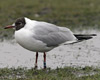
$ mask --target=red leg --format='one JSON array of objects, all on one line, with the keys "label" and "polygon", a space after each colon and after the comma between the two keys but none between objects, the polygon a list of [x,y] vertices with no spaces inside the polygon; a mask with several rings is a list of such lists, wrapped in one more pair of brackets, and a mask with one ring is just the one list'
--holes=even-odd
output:
[{"label": "red leg", "polygon": [[46,69],[46,53],[44,51],[44,69]]},{"label": "red leg", "polygon": [[37,64],[38,56],[38,52],[36,52],[36,59],[35,64],[35,68],[37,68]]}]

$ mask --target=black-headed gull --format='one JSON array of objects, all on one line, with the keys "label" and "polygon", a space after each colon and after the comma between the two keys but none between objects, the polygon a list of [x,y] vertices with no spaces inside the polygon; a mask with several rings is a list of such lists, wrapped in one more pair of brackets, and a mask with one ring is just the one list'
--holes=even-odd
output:
[{"label": "black-headed gull", "polygon": [[37,62],[38,56],[38,52],[43,52],[44,54],[44,68],[46,68],[46,54],[45,52],[49,51],[58,46],[62,44],[67,44],[69,41],[73,43],[73,42],[77,42],[83,40],[89,39],[93,37],[90,36],[94,36],[94,34],[92,35],[80,35],[76,34],[76,35],[71,32],[70,29],[63,27],[57,26],[53,24],[45,22],[37,21],[29,19],[29,18],[24,17],[22,18],[18,18],[13,25],[11,25],[4,28],[6,29],[11,28],[15,28],[15,38],[18,43],[23,47],[31,51],[37,52],[36,53],[35,69],[36,67],[37,69]]}]

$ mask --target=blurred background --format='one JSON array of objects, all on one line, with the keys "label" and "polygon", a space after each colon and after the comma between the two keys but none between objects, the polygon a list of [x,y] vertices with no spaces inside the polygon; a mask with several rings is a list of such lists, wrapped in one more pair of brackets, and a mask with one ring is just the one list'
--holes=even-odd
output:
[{"label": "blurred background", "polygon": [[[4,1],[6,0],[0,0],[0,27],[4,27],[4,26],[12,24],[17,18],[22,17],[27,17],[31,19],[37,20],[44,21],[55,24],[60,26],[64,26],[69,28],[73,31],[75,29],[82,29],[93,28],[100,28],[98,27],[100,24],[100,0],[10,0]],[[13,32],[10,30],[4,32],[4,30],[2,29],[0,29],[0,36],[1,38],[8,37],[6,38],[10,37],[11,38],[10,34],[11,35]],[[10,35],[8,35],[8,31],[9,33]]]},{"label": "blurred background", "polygon": [[[51,67],[52,68],[68,66],[99,66],[100,68],[100,34],[99,30],[100,22],[100,0],[0,0],[0,43],[0,67],[6,67],[4,66],[13,67],[11,66],[17,67],[19,66],[30,67],[28,68],[33,67],[33,63],[35,59],[35,54],[32,54],[35,52],[31,52],[24,49],[13,41],[14,40],[13,33],[14,35],[14,30],[10,29],[6,30],[3,29],[5,26],[13,24],[17,18],[22,17],[27,17],[31,19],[40,21],[44,21],[55,24],[59,26],[62,26],[70,28],[74,33],[87,34],[97,34],[97,37],[94,37],[93,39],[86,41],[73,45],[61,46],[49,52],[50,54],[47,55],[47,66]],[[41,63],[42,55],[41,53],[40,55],[39,61],[40,69],[42,66],[42,61]]]}]

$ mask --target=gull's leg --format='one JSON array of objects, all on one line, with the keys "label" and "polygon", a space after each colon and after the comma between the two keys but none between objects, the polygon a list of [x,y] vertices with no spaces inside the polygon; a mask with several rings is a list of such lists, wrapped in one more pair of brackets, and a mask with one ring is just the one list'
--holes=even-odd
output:
[{"label": "gull's leg", "polygon": [[44,57],[43,55],[44,59],[44,69],[46,69],[46,53],[44,51]]},{"label": "gull's leg", "polygon": [[35,65],[35,70],[37,68],[37,64],[38,56],[38,52],[36,52],[36,56]]}]

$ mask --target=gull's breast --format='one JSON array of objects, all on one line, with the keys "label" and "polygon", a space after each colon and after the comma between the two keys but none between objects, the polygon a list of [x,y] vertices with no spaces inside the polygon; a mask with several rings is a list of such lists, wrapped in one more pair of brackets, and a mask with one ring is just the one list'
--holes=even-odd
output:
[{"label": "gull's breast", "polygon": [[15,38],[17,42],[18,43],[23,47],[31,51],[38,52],[46,52],[52,49],[54,48],[52,47],[47,47],[46,44],[41,41],[34,39],[33,34],[34,36],[34,32],[32,32],[28,30],[24,29],[19,29],[21,30],[15,31]]}]

